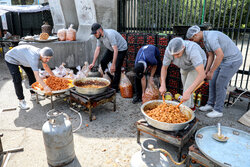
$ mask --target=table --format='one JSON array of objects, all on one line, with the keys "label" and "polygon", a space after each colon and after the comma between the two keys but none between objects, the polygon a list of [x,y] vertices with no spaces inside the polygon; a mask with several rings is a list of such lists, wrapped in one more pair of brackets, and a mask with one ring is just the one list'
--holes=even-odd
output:
[{"label": "table", "polygon": [[6,40],[1,39],[0,42],[1,47],[2,49],[3,55],[5,55],[4,50],[4,48],[5,44],[10,43],[14,46],[17,46],[20,41],[21,40],[14,40],[10,39]]},{"label": "table", "polygon": [[183,146],[187,143],[194,133],[196,132],[198,124],[198,119],[195,118],[195,119],[188,124],[190,126],[188,126],[182,130],[176,131],[164,131],[151,126],[143,119],[140,120],[136,122],[137,130],[137,143],[141,144],[140,143],[140,133],[143,132],[153,136],[157,138],[175,146],[178,147],[178,160],[180,161],[181,159],[181,155]]},{"label": "table", "polygon": [[74,103],[75,103],[81,106],[81,105],[87,108],[89,115],[89,120],[92,121],[92,109],[98,106],[107,102],[109,102],[113,103],[113,112],[117,111],[116,110],[116,90],[112,88],[106,88],[108,89],[104,92],[96,95],[86,95],[78,93],[76,90],[72,89],[70,91],[70,104],[72,107]]}]

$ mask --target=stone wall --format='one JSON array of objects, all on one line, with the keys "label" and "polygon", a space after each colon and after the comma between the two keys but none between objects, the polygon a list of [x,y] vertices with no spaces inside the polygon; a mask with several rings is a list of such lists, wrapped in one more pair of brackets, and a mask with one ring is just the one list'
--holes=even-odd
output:
[{"label": "stone wall", "polygon": [[[92,63],[94,53],[96,45],[96,40],[94,36],[92,36],[86,41],[75,41],[77,42],[71,41],[62,42],[40,43],[29,43],[35,46],[42,48],[42,47],[47,46],[51,47],[55,51],[55,56],[51,62],[49,62],[50,67],[54,68],[54,67],[59,65],[63,62],[67,63],[67,67],[75,67],[79,65],[83,66],[84,61],[89,61],[87,62]],[[101,24],[105,28],[117,29],[117,0],[93,0],[95,6],[97,22]],[[68,16],[64,16],[67,27],[70,21],[75,22],[74,28],[76,29],[78,28],[77,15],[75,14],[76,10],[68,12],[72,10],[66,10],[75,7],[75,3],[66,3],[71,1],[66,0],[62,0],[63,4],[62,6],[61,4],[62,10],[67,11],[65,12]],[[97,61],[96,65],[98,65],[102,56],[103,56],[106,50],[102,45],[100,54]],[[50,3],[56,2],[53,0],[49,0]]]}]

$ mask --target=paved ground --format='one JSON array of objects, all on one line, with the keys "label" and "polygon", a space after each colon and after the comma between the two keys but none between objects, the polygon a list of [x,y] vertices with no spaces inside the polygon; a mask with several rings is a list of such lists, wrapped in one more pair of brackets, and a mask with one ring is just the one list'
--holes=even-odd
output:
[{"label": "paved ground", "polygon": [[[89,122],[87,114],[83,112],[81,114],[83,118],[83,125],[74,135],[74,142],[76,155],[77,159],[67,167],[128,167],[129,165],[131,156],[136,152],[140,150],[140,146],[136,142],[136,131],[135,122],[143,117],[139,109],[140,104],[135,105],[131,103],[131,99],[124,99],[117,93],[117,112],[112,112],[112,104],[106,104],[95,109],[94,112],[97,118],[95,121]],[[24,152],[16,153],[11,155],[8,165],[10,167],[47,167],[46,155],[43,140],[41,128],[46,120],[46,112],[51,108],[49,100],[41,101],[39,105],[28,100],[30,98],[29,91],[24,89],[26,99],[31,109],[26,111],[18,109],[15,111],[11,111],[0,113],[0,133],[4,133],[2,140],[5,149],[17,147],[24,147]],[[247,102],[244,100],[238,102],[231,108],[225,109],[225,117],[218,119],[210,119],[205,117],[205,113],[200,112],[196,112],[196,117],[200,120],[198,128],[210,125],[216,125],[219,121],[223,125],[250,132],[249,128],[236,121],[246,112]],[[1,56],[0,61],[0,108],[13,107],[17,105],[18,101],[16,97],[10,75],[4,62]],[[78,115],[70,111],[67,103],[62,100],[57,100],[55,108],[66,113],[71,117],[72,123],[74,128],[78,125],[79,121]],[[172,153],[176,160],[176,148],[158,140],[160,147],[166,149]],[[142,141],[152,136],[143,134]],[[88,127],[84,126],[88,123]]]}]

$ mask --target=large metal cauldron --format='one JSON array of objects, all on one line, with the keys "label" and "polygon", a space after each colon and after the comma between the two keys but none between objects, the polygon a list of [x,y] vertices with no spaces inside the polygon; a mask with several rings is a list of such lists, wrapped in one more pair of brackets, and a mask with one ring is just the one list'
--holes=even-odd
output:
[{"label": "large metal cauldron", "polygon": [[[144,111],[146,110],[150,110],[155,108],[163,102],[162,100],[153,100],[145,103],[141,106],[141,111],[143,114],[145,118],[148,123],[149,124],[154,127],[165,131],[173,131],[180,130],[186,127],[188,123],[192,121],[195,117],[195,115],[193,111],[188,107],[182,104],[180,105],[180,109],[184,115],[188,116],[189,120],[187,122],[181,123],[167,123],[158,121],[148,116]],[[166,101],[167,104],[178,105],[179,103],[172,101]]]},{"label": "large metal cauldron", "polygon": [[[102,93],[107,89],[110,84],[110,81],[104,78],[94,77],[87,77],[89,78],[85,78],[77,79],[73,81],[73,86],[74,84],[75,88],[78,93],[89,95],[93,95]],[[98,81],[107,83],[106,86],[99,88],[86,88],[80,87],[75,85],[76,84],[74,83],[78,81],[84,82],[87,81]]]}]

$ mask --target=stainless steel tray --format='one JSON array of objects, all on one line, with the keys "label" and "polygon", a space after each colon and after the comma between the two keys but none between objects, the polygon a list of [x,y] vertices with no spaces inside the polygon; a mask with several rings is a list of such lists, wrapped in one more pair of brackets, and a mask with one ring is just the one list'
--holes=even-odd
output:
[{"label": "stainless steel tray", "polygon": [[223,135],[228,137],[229,139],[225,142],[219,142],[212,138],[213,134],[217,133],[217,127],[215,126],[208,126],[198,130],[196,133],[195,138],[196,143],[200,151],[208,158],[215,163],[223,167],[249,167],[250,163],[250,134],[246,132],[236,129],[224,126],[221,126],[221,130]]},{"label": "stainless steel tray", "polygon": [[[141,106],[141,111],[145,118],[145,119],[148,123],[149,124],[154,127],[165,131],[173,131],[180,130],[186,127],[188,123],[192,121],[195,117],[195,115],[193,111],[188,107],[182,104],[180,106],[180,110],[186,115],[190,118],[187,122],[181,123],[175,123],[177,124],[172,123],[168,123],[162,122],[155,120],[147,115],[144,111],[144,110],[145,107],[149,107],[153,106],[152,110],[154,108],[163,102],[163,100],[153,100],[145,103]],[[177,105],[179,104],[178,102],[170,101],[166,101],[167,104]]]}]

